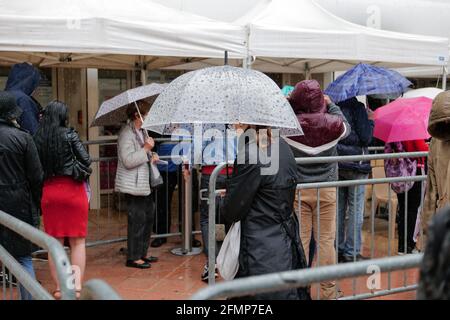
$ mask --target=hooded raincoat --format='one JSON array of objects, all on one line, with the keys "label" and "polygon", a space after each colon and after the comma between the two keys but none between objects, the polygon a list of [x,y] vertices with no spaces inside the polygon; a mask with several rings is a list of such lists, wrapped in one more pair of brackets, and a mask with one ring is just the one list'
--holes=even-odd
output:
[{"label": "hooded raincoat", "polygon": [[429,149],[428,164],[428,173],[427,184],[422,219],[422,228],[426,236],[428,225],[438,210],[450,204],[450,198],[449,194],[450,190],[450,91],[446,91],[438,95],[434,100],[429,120],[428,130],[432,138]]},{"label": "hooded raincoat", "polygon": [[21,127],[26,130],[32,135],[37,131],[39,124],[39,107],[36,101],[31,96],[34,90],[38,87],[40,79],[40,72],[34,67],[27,63],[21,63],[13,66],[9,74],[5,89],[5,90],[10,92],[15,96],[17,105],[21,108],[23,112],[21,116],[17,121]]},{"label": "hooded raincoat", "polygon": [[[289,99],[289,101],[303,129],[304,135],[286,139],[291,146],[295,157],[310,157],[337,156],[337,146],[338,142],[347,137],[352,129],[338,106],[333,103],[326,105],[323,94],[319,84],[316,80],[306,80],[297,84]],[[338,167],[337,163],[323,164],[297,165],[301,183],[333,181],[338,181]]]}]

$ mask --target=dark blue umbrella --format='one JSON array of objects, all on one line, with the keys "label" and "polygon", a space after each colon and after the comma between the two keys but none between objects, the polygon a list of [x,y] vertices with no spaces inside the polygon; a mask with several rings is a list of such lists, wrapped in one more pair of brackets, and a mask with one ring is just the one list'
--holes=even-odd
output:
[{"label": "dark blue umbrella", "polygon": [[325,94],[329,95],[332,100],[337,103],[348,99],[354,97],[362,95],[387,94],[392,95],[401,95],[412,83],[399,73],[395,71],[384,68],[374,66],[360,63],[346,72],[329,85],[325,91]]}]

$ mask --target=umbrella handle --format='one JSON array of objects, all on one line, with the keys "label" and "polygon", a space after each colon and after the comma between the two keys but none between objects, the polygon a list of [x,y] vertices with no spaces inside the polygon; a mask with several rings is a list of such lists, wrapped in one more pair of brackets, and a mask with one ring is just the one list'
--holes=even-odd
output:
[{"label": "umbrella handle", "polygon": [[[138,104],[137,106],[136,100],[134,103],[137,111],[139,115],[140,119],[142,122],[143,124],[144,122],[144,121],[139,109]],[[147,130],[144,129],[144,131],[146,138],[150,138],[149,137]]]}]

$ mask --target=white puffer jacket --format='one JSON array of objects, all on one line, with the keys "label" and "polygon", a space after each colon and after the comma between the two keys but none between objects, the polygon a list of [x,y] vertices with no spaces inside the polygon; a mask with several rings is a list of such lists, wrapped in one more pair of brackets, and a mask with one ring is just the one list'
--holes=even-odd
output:
[{"label": "white puffer jacket", "polygon": [[137,140],[132,128],[133,123],[129,123],[123,127],[119,135],[118,142],[118,164],[115,182],[115,191],[118,192],[139,196],[146,196],[151,193],[150,182],[150,176],[149,161],[146,153]]}]

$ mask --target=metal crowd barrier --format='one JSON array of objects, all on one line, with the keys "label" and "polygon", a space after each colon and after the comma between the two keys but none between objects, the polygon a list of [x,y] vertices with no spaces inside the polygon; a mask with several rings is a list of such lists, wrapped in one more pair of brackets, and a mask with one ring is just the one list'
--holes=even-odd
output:
[{"label": "metal crowd barrier", "polygon": [[[61,292],[61,299],[66,300],[74,300],[76,299],[72,267],[65,251],[61,244],[54,238],[24,222],[0,210],[0,225],[7,228],[20,235],[31,242],[45,249],[50,255],[54,263]],[[24,289],[29,292],[33,300],[54,300],[54,297],[42,286],[38,280],[33,278],[15,258],[0,244],[0,252],[2,292],[2,300],[8,300],[21,299],[19,286],[23,286]],[[101,280],[94,279],[84,283],[81,295],[81,299],[102,300],[116,300],[121,299],[110,286]]]},{"label": "metal crowd barrier", "polygon": [[[391,221],[392,217],[391,210],[391,190],[390,185],[395,182],[420,182],[423,190],[426,176],[422,176],[376,179],[354,180],[299,184],[297,187],[298,193],[298,202],[300,207],[301,201],[301,191],[307,189],[317,189],[317,224],[318,234],[320,234],[320,189],[325,188],[336,188],[336,241],[335,239],[336,262],[338,258],[338,246],[339,242],[338,231],[339,222],[338,205],[338,195],[340,187],[352,187],[362,185],[367,185],[388,184],[388,211],[389,215],[388,236],[388,256],[392,256],[392,250],[391,246],[392,238]],[[398,158],[413,158],[426,157],[428,152],[411,152],[413,153],[380,154],[353,156],[302,158],[296,158],[297,164],[312,164],[331,163],[353,161],[361,161],[380,160]],[[215,219],[216,197],[221,191],[215,189],[217,176],[225,165],[224,163],[216,167],[210,178],[209,203],[209,225],[215,225]],[[215,228],[209,228],[209,253],[208,266],[209,270],[214,270],[215,266]],[[374,202],[372,199],[371,221],[371,251],[370,255],[372,259],[374,258],[375,232],[375,211]],[[405,251],[406,247],[407,210],[408,191],[405,194]],[[397,289],[391,287],[391,275],[389,271],[388,278],[388,292],[396,292]],[[317,245],[316,258],[316,265],[320,267],[320,250]],[[215,283],[214,273],[210,272],[208,282],[211,285]],[[359,297],[356,293],[356,279],[353,279],[353,297]],[[317,244],[320,240],[319,235],[314,235]],[[404,272],[404,286],[406,286],[407,278]],[[356,261],[356,253],[354,249],[353,256],[353,260]],[[372,198],[374,197],[375,188],[372,188]],[[355,240],[356,229],[354,227],[354,238]],[[422,195],[420,208],[422,205],[423,197]],[[298,211],[300,222],[300,208]],[[338,286],[336,286],[336,291],[338,290]]]},{"label": "metal crowd barrier", "polygon": [[86,282],[83,287],[80,297],[81,300],[123,300],[108,284],[106,284],[103,280],[94,279]]},{"label": "metal crowd barrier", "polygon": [[[398,257],[392,257],[335,265],[282,272],[244,278],[223,282],[201,289],[191,297],[191,300],[203,300],[238,297],[246,296],[260,293],[273,292],[295,288],[306,287],[318,282],[342,279],[361,276],[372,276],[375,266],[380,273],[411,269],[419,267],[423,257],[422,253]],[[417,289],[417,285],[412,285],[399,288],[394,291],[384,290],[376,291],[357,297],[345,297],[338,300],[361,299],[366,299],[373,298],[389,294],[411,291]]]},{"label": "metal crowd barrier", "polygon": [[[0,225],[9,229],[48,251],[54,263],[61,291],[61,298],[68,300],[75,299],[75,286],[71,287],[72,281],[72,269],[68,258],[61,244],[54,238],[24,222],[0,210]],[[31,294],[34,299],[53,299],[53,297],[40,285],[38,281],[32,278],[13,256],[12,257],[0,244],[0,259],[2,263],[3,284],[2,286],[3,297],[5,300],[8,290],[12,300],[14,298],[12,280],[12,276],[17,278],[18,285],[20,284]],[[7,282],[9,285],[9,290],[6,287]],[[6,275],[8,275],[8,279],[6,282]]]},{"label": "metal crowd barrier", "polygon": [[[127,221],[126,204],[123,203],[123,195],[114,191],[114,186],[115,172],[117,165],[117,152],[115,151],[113,156],[105,156],[92,158],[93,163],[92,167],[96,166],[97,175],[90,176],[91,181],[94,181],[98,188],[95,193],[97,196],[98,209],[91,210],[95,214],[90,220],[90,225],[96,223],[96,228],[93,229],[86,245],[88,247],[118,243],[127,241]],[[187,180],[183,178],[181,167],[176,171],[176,188],[173,194],[172,202],[163,204],[158,201],[160,192],[169,192],[167,183],[155,191],[155,219],[154,223],[155,227],[151,237],[153,239],[160,238],[181,237],[182,243],[181,248],[176,248],[171,252],[177,255],[186,255],[199,254],[201,249],[192,247],[192,237],[187,235],[193,235],[200,234],[201,230],[194,230],[196,224],[193,220],[193,214],[186,214],[192,211],[192,196],[194,179],[199,179],[195,176]],[[170,230],[159,230],[159,222],[158,211],[161,207],[163,206],[163,216],[166,218],[165,225],[170,227],[172,218],[174,215],[179,218],[179,232],[172,232]],[[87,146],[98,145],[102,147],[114,147],[117,143],[117,139],[104,139],[104,140],[85,141],[83,144]],[[155,142],[162,142],[173,141],[172,139],[162,138],[155,138]],[[170,156],[160,156],[160,160],[175,160]],[[172,210],[173,203],[177,203],[176,210]],[[169,172],[160,172],[168,178]],[[168,201],[167,196],[163,197]],[[171,210],[171,215],[169,215],[169,210]]]}]

